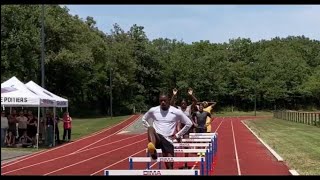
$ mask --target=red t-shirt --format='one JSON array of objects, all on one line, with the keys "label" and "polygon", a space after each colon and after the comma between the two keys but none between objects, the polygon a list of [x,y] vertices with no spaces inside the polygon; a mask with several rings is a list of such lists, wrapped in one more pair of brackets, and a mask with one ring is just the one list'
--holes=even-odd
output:
[{"label": "red t-shirt", "polygon": [[64,129],[71,129],[71,123],[72,119],[69,115],[69,117],[64,117],[63,119],[64,125]]}]

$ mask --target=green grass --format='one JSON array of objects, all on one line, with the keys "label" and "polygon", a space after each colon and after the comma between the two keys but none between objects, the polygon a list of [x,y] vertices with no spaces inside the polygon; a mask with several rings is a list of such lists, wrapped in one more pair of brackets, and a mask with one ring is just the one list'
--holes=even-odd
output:
[{"label": "green grass", "polygon": [[[219,111],[214,114],[214,115],[218,117],[227,116],[254,116],[254,111],[250,111],[246,112],[242,111],[235,111],[231,112],[227,111],[223,111],[219,112]],[[273,114],[272,112],[262,111],[257,111],[256,114],[258,116],[272,116]]]},{"label": "green grass", "polygon": [[297,170],[299,174],[304,175],[320,175],[320,128],[313,126],[277,119],[266,119],[264,120],[256,120],[252,121],[248,120],[244,122],[261,138],[281,156],[290,168]]}]

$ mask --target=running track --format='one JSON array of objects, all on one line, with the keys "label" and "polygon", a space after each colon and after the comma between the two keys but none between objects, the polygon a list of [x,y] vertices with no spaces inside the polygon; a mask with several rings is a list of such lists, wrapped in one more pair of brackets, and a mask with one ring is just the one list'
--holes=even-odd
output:
[{"label": "running track", "polygon": [[[103,170],[108,169],[129,169],[128,157],[133,156],[146,156],[145,150],[147,142],[146,134],[129,135],[123,134],[117,134],[127,127],[131,125],[134,121],[139,119],[139,115],[135,115],[122,122],[112,127],[103,130],[92,135],[78,140],[49,150],[36,153],[11,162],[2,164],[1,167],[1,175],[103,175]],[[213,173],[215,175],[290,175],[288,168],[282,162],[278,162],[269,152],[240,121],[248,118],[241,118],[216,118],[213,123],[213,130],[218,132],[218,149],[215,167]],[[146,169],[145,163],[134,163],[134,169]],[[159,166],[155,163],[151,165],[153,169]],[[197,168],[198,164],[192,164],[193,168]],[[180,164],[175,164],[176,168]]]}]

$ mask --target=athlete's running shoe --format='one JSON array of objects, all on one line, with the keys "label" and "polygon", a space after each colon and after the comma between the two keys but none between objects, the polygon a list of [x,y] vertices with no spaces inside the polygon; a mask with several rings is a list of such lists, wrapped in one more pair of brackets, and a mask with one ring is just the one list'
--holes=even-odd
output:
[{"label": "athlete's running shoe", "polygon": [[156,160],[157,158],[157,154],[156,149],[153,143],[151,142],[149,142],[147,147],[148,151],[148,152],[153,160]]}]

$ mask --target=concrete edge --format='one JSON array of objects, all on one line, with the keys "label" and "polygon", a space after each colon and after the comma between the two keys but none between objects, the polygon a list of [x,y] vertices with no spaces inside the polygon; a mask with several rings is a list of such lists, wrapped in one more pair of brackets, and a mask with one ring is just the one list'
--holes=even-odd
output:
[{"label": "concrete edge", "polygon": [[30,152],[30,153],[22,155],[19,155],[11,157],[1,159],[1,166],[16,160],[18,160],[31,155],[35,152]]},{"label": "concrete edge", "polygon": [[260,138],[256,135],[256,133],[251,130],[242,120],[241,122],[242,124],[246,126],[257,139],[270,151],[277,160],[282,162],[283,160],[283,158],[275,151],[267,144]]},{"label": "concrete edge", "polygon": [[292,174],[291,175],[295,176],[299,176],[299,173],[295,170],[290,170],[288,171]]}]

